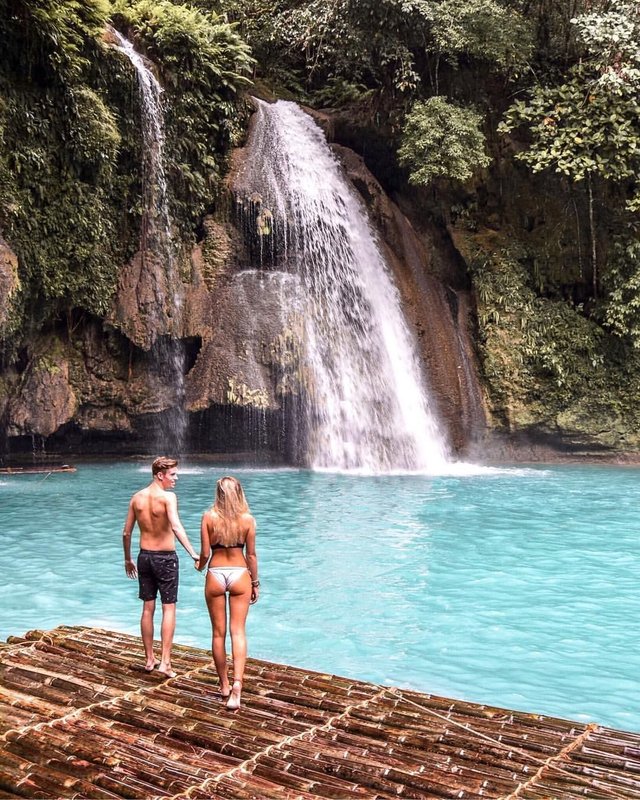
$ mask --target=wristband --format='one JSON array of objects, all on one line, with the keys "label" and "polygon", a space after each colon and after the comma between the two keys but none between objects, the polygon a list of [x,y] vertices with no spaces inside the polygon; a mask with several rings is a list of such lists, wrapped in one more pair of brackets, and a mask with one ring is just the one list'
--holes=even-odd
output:
[{"label": "wristband", "polygon": [[251,582],[252,586],[256,587],[260,586],[260,581],[258,580],[252,580]]}]

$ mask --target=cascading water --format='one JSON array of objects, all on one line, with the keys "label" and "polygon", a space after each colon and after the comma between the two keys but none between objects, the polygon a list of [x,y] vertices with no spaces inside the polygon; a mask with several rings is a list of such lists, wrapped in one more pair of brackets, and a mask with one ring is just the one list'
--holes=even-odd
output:
[{"label": "cascading water", "polygon": [[170,216],[168,208],[166,176],[164,166],[164,149],[165,139],[162,100],[163,89],[153,73],[147,66],[141,54],[137,52],[130,41],[114,28],[109,29],[117,41],[116,48],[126,55],[135,69],[141,97],[141,120],[143,140],[142,166],[143,188],[143,220],[141,236],[141,250],[151,249],[164,255],[172,267],[174,260],[170,229]]},{"label": "cascading water", "polygon": [[[142,171],[143,216],[141,230],[140,251],[144,266],[146,254],[150,254],[163,265],[166,275],[167,296],[158,296],[158,303],[172,320],[174,328],[179,325],[182,306],[181,287],[174,244],[171,233],[172,226],[167,193],[167,183],[164,165],[164,150],[165,138],[162,102],[163,89],[153,73],[128,39],[111,26],[110,31],[117,41],[116,48],[125,54],[135,69],[141,98],[141,124],[143,140]],[[174,395],[173,407],[164,412],[156,437],[156,450],[181,453],[188,423],[184,400],[185,395],[184,376],[185,353],[181,341],[170,331],[168,335],[156,338],[152,350],[152,357],[158,363],[161,380]]]},{"label": "cascading water", "polygon": [[253,205],[261,256],[270,255],[274,267],[298,272],[304,292],[307,438],[307,462],[314,468],[355,469],[373,473],[400,470],[441,471],[448,461],[447,446],[440,432],[422,378],[412,338],[403,317],[399,295],[372,230],[364,204],[342,172],[318,125],[294,103],[280,101],[272,105],[257,100],[257,117],[249,139],[245,170],[238,176],[235,187],[241,203]]}]

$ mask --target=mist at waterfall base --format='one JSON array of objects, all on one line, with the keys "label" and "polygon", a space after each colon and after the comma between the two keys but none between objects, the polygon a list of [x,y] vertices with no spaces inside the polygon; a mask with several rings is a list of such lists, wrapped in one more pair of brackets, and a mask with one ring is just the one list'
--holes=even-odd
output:
[{"label": "mist at waterfall base", "polygon": [[240,207],[258,233],[252,256],[264,269],[299,275],[298,296],[287,297],[303,325],[303,402],[299,410],[306,416],[306,451],[301,461],[315,468],[355,470],[371,473],[399,470],[442,471],[448,460],[446,448],[420,368],[412,336],[403,317],[400,298],[361,199],[345,175],[318,125],[294,103],[281,101],[271,104],[258,101],[242,167],[233,184]]},{"label": "mist at waterfall base", "polygon": [[[239,470],[231,466],[191,464],[182,468],[177,486],[180,514],[192,541],[197,542],[201,513],[211,504],[215,481],[230,470],[242,480],[258,525],[258,551],[262,584],[260,602],[249,611],[249,655],[283,663],[505,707],[640,730],[640,702],[637,691],[640,651],[635,645],[635,624],[640,615],[638,532],[640,528],[640,493],[637,469],[567,466],[539,469],[495,469],[464,476],[360,476],[301,470]],[[0,481],[0,522],[3,532],[0,637],[67,624],[81,624],[138,633],[140,606],[136,583],[125,578],[120,531],[131,492],[149,483],[149,463],[116,464],[80,464],[77,473],[7,477]],[[210,648],[210,625],[203,599],[203,579],[180,547],[181,572],[176,641]]]}]

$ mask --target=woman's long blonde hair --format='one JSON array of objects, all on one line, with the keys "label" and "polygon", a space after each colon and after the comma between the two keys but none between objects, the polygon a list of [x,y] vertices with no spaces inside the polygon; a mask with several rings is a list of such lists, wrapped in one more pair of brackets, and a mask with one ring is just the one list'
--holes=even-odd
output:
[{"label": "woman's long blonde hair", "polygon": [[217,483],[215,501],[211,510],[218,518],[214,527],[217,542],[224,545],[235,544],[240,534],[238,523],[241,514],[249,513],[249,507],[240,483],[235,477],[224,476]]}]

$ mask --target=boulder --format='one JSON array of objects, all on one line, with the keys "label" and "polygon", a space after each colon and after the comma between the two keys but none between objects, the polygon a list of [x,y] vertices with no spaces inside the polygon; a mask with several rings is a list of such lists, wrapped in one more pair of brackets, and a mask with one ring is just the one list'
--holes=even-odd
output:
[{"label": "boulder", "polygon": [[295,284],[298,279],[290,274],[275,271],[243,270],[229,277],[210,300],[210,319],[215,321],[208,331],[194,366],[187,377],[186,388],[187,407],[189,411],[201,411],[213,404],[226,404],[275,409],[279,407],[283,394],[293,391],[299,376],[299,363],[296,355],[299,351],[299,314],[291,300],[296,295]]},{"label": "boulder", "polygon": [[36,435],[47,437],[54,433],[62,426],[72,420],[78,408],[77,399],[69,381],[69,361],[65,354],[54,348],[47,351],[42,351],[33,359],[24,375],[17,394],[10,400],[8,414],[8,431],[10,436]]}]

